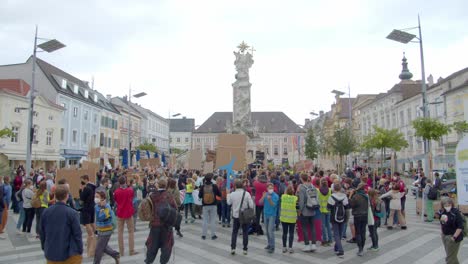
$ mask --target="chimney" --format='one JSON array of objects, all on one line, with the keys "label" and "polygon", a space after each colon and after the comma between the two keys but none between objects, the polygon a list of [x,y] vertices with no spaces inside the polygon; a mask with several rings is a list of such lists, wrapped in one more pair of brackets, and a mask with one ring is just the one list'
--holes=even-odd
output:
[{"label": "chimney", "polygon": [[310,119],[306,118],[305,120],[305,124],[309,123],[310,121]]},{"label": "chimney", "polygon": [[319,112],[319,115],[322,116],[324,115],[324,111],[323,110]]},{"label": "chimney", "polygon": [[111,94],[107,94],[106,97],[106,99],[110,101],[112,96]]},{"label": "chimney", "polygon": [[122,97],[124,98],[122,98],[124,102],[127,102],[128,98],[126,95],[124,96]]}]

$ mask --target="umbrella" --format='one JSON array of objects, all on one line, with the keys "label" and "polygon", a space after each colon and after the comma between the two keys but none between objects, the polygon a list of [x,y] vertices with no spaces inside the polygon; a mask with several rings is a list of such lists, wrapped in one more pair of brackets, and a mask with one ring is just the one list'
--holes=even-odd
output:
[{"label": "umbrella", "polygon": [[164,151],[161,156],[161,160],[164,165],[166,164],[166,157],[164,153]]},{"label": "umbrella", "polygon": [[124,168],[128,168],[128,150],[125,148],[122,152],[122,165]]},{"label": "umbrella", "polygon": [[136,161],[139,161],[140,159],[140,152],[139,148],[136,152]]},{"label": "umbrella", "polygon": [[150,153],[147,149],[146,151],[146,155],[149,160],[150,157]]}]

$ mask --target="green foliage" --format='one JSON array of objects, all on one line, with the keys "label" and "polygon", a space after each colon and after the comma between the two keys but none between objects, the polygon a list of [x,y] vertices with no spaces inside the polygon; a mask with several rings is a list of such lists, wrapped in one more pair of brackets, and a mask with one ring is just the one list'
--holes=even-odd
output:
[{"label": "green foliage", "polygon": [[435,140],[435,141],[439,140],[442,136],[447,135],[450,131],[450,126],[444,124],[436,119],[431,118],[427,117],[428,118],[420,118],[413,120],[412,124],[416,132],[415,133],[416,136],[421,137],[425,140]]},{"label": "green foliage", "polygon": [[146,143],[148,142],[144,143],[136,147],[137,149],[146,151],[147,150],[151,152],[157,152],[157,147],[154,145],[150,143]]},{"label": "green foliage", "polygon": [[363,142],[360,147],[367,150],[374,149],[378,149],[382,151],[388,148],[398,151],[408,146],[408,142],[404,139],[404,135],[396,129],[389,130],[375,126],[374,127],[374,133],[365,137]]},{"label": "green foliage", "polygon": [[467,123],[464,119],[463,121],[458,121],[453,123],[451,127],[452,127],[457,134],[459,134],[468,133],[468,121]]},{"label": "green foliage", "polygon": [[174,154],[178,155],[184,152],[183,150],[176,148],[171,148],[171,153]]},{"label": "green foliage", "polygon": [[0,131],[0,138],[9,137],[11,137],[13,134],[11,130],[12,129],[6,128],[2,129]]},{"label": "green foliage", "polygon": [[319,147],[313,131],[312,129],[309,129],[307,133],[307,136],[305,140],[305,154],[307,158],[312,160],[318,157]]},{"label": "green foliage", "polygon": [[355,150],[357,144],[349,128],[339,128],[335,130],[335,131],[330,142],[331,142],[331,147],[334,153],[338,154],[341,157],[347,155]]}]

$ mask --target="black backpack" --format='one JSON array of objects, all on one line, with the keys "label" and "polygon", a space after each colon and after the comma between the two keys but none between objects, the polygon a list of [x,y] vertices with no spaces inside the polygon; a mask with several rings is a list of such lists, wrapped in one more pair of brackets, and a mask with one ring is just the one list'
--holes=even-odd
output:
[{"label": "black backpack", "polygon": [[156,184],[154,183],[152,184],[148,183],[147,188],[147,193],[148,197],[151,193],[153,193],[157,191]]},{"label": "black backpack", "polygon": [[160,219],[161,223],[168,227],[180,226],[182,219],[182,215],[173,207],[167,202],[166,202],[158,208],[158,215]]},{"label": "black backpack", "polygon": [[335,202],[335,204],[332,208],[332,221],[336,223],[344,223],[346,220],[346,209],[343,202],[344,202],[344,199],[340,200],[337,199],[333,196],[331,196],[332,198]]},{"label": "black backpack", "polygon": [[427,195],[428,199],[431,200],[437,200],[438,194],[438,190],[432,186],[431,186]]},{"label": "black backpack", "polygon": [[0,200],[1,198],[0,202],[1,200],[0,205],[0,211],[3,211],[4,207],[4,202],[3,204],[4,196],[4,185],[2,185],[4,184],[0,185]]}]

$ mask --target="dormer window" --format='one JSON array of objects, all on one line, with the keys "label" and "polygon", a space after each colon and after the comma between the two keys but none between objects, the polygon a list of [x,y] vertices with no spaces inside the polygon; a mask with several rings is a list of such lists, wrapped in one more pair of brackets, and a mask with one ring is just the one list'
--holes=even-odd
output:
[{"label": "dormer window", "polygon": [[62,79],[61,87],[64,89],[68,88],[67,87],[67,80],[66,79]]},{"label": "dormer window", "polygon": [[98,101],[98,95],[96,94],[93,95],[94,99],[93,97],[95,103],[99,102]]},{"label": "dormer window", "polygon": [[84,96],[87,100],[88,99],[89,93],[88,89],[87,91],[86,89],[84,92]]},{"label": "dormer window", "polygon": [[76,94],[78,94],[79,88],[79,86],[75,84],[74,84],[73,88],[73,92]]}]

